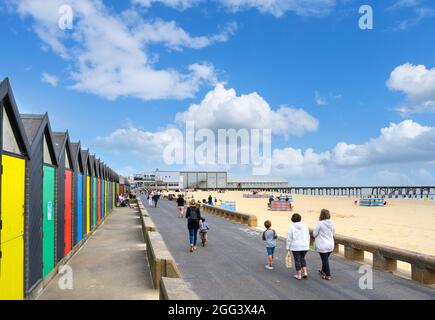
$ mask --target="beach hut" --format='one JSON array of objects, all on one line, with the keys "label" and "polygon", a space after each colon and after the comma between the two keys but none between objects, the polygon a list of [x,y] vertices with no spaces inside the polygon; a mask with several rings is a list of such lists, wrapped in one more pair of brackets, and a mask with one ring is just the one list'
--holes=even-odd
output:
[{"label": "beach hut", "polygon": [[105,203],[106,198],[105,181],[105,164],[102,162],[101,161],[100,168],[100,178],[101,198],[101,208],[100,206],[101,212],[101,219],[102,221],[105,217],[106,212]]},{"label": "beach hut", "polygon": [[109,178],[109,174],[108,167],[106,164],[104,169],[105,173],[105,193],[104,191],[105,197],[105,217],[110,212],[110,208],[108,203],[110,196],[109,183],[108,185]]},{"label": "beach hut", "polygon": [[73,216],[73,194],[72,190],[73,186],[73,182],[74,164],[72,156],[72,150],[68,132],[53,132],[58,163],[57,180],[57,196],[56,235],[56,262],[58,262],[70,252],[72,248],[72,234],[74,217]]},{"label": "beach hut", "polygon": [[112,186],[112,208],[115,208],[116,204],[116,181],[115,183],[116,175],[115,173],[112,169],[112,184],[111,182]]},{"label": "beach hut", "polygon": [[27,191],[26,196],[27,200],[26,209],[26,252],[25,250],[26,262],[25,270],[26,278],[26,294],[30,293],[53,269],[55,264],[55,210],[56,206],[55,187],[57,164],[58,166],[52,132],[50,124],[48,114],[43,115],[21,115],[21,117],[28,140],[30,144],[30,160],[27,166],[27,185],[31,186]]},{"label": "beach hut", "polygon": [[107,174],[106,181],[106,189],[107,193],[106,202],[106,207],[107,213],[108,215],[111,211],[111,200],[112,196],[111,189],[111,176],[110,167],[107,166],[106,171],[106,176]]},{"label": "beach hut", "polygon": [[6,79],[0,84],[1,130],[1,167],[2,171],[1,180],[0,242],[0,300],[5,299],[24,299],[24,243],[25,221],[26,164],[29,159],[29,145],[13,94],[9,81]]},{"label": "beach hut", "polygon": [[96,218],[97,220],[96,225],[99,225],[101,221],[101,178],[100,163],[100,159],[96,159],[95,162],[95,169],[96,175],[95,179],[96,187],[96,214]]},{"label": "beach hut", "polygon": [[72,155],[74,165],[73,182],[73,218],[74,216],[73,225],[73,246],[82,240],[83,236],[83,231],[84,205],[84,199],[83,195],[84,185],[83,181],[84,173],[84,166],[82,160],[81,151],[81,147],[80,142],[76,143],[71,143]]},{"label": "beach hut", "polygon": [[95,156],[93,155],[94,156],[90,156],[90,162],[92,167],[92,171],[90,187],[91,203],[91,211],[90,228],[91,230],[95,228],[96,223],[97,219],[96,220],[97,211],[97,207],[96,202],[97,204],[96,197],[97,199],[96,184],[96,179],[95,160]]},{"label": "beach hut", "polygon": [[83,239],[89,232],[90,222],[90,179],[89,170],[91,169],[89,163],[89,150],[81,150],[81,158],[83,166],[83,191],[82,195],[83,199],[83,225],[82,229],[83,233]]},{"label": "beach hut", "polygon": [[110,169],[107,165],[106,168],[106,210],[108,215],[111,211],[111,196],[110,175]]},{"label": "beach hut", "polygon": [[120,176],[117,174],[115,174],[115,191],[116,195],[119,195],[117,196],[121,195],[120,190],[121,192],[120,187]]},{"label": "beach hut", "polygon": [[96,218],[97,212],[96,197],[97,199],[96,184],[96,179],[95,174],[96,176],[95,167],[95,156],[93,156],[95,155],[89,156],[89,164],[88,168],[89,168],[88,172],[89,176],[89,189],[88,187],[89,192],[88,199],[90,199],[89,204],[90,202],[89,221],[89,231],[93,229],[95,227],[97,219]]},{"label": "beach hut", "polygon": [[113,171],[110,167],[109,170],[109,190],[110,194],[109,205],[110,211],[112,211],[114,206],[114,188],[113,175]]}]

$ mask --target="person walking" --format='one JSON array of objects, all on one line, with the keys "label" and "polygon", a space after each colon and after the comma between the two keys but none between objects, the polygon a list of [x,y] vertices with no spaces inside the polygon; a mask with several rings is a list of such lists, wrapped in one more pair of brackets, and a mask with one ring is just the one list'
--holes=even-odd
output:
[{"label": "person walking", "polygon": [[180,194],[179,193],[177,200],[177,205],[179,213],[179,218],[182,218],[184,213],[185,201],[184,197]]},{"label": "person walking", "polygon": [[190,206],[187,208],[186,213],[187,225],[189,233],[189,237],[190,247],[189,251],[192,252],[197,249],[197,244],[198,230],[200,226],[200,224],[201,216],[199,207],[196,206],[196,202],[192,199],[190,202]]},{"label": "person walking", "polygon": [[290,226],[288,230],[286,247],[287,251],[291,251],[293,255],[295,264],[296,272],[295,278],[299,280],[302,278],[307,278],[308,274],[305,257],[309,249],[310,243],[310,236],[308,227],[303,223],[301,222],[302,218],[300,214],[296,213],[293,214],[291,219],[293,223]]},{"label": "person walking", "polygon": [[158,195],[160,194],[156,193],[153,198],[154,203],[155,207],[156,209],[157,207],[158,201],[160,196]]},{"label": "person walking", "polygon": [[274,253],[276,246],[276,239],[278,238],[275,230],[271,229],[272,224],[270,220],[264,221],[264,225],[266,229],[263,233],[262,238],[266,243],[266,249],[268,257],[268,263],[265,267],[269,270],[274,270],[273,265]]},{"label": "person walking", "polygon": [[324,280],[331,280],[331,275],[329,263],[329,258],[334,248],[334,243],[335,223],[331,219],[330,211],[326,209],[322,209],[320,213],[319,220],[316,224],[313,233],[315,240],[315,249],[319,254],[321,258],[322,264],[322,268],[318,270]]},{"label": "person walking", "polygon": [[149,207],[151,207],[153,203],[153,199],[154,195],[153,192],[150,192],[148,195],[148,203]]}]

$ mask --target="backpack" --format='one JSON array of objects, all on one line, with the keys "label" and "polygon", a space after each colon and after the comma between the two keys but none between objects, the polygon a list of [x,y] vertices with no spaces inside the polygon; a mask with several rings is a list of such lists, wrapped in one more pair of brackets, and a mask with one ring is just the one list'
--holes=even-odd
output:
[{"label": "backpack", "polygon": [[[276,234],[276,231],[273,229],[268,229],[272,231],[273,231],[273,239],[277,239],[278,238]],[[265,235],[266,231],[267,231],[269,230],[265,230],[262,235],[263,242],[264,241],[266,241],[266,237]]]},{"label": "backpack", "polygon": [[200,218],[199,209],[195,207],[190,207],[190,215],[189,219],[194,220],[199,220]]}]

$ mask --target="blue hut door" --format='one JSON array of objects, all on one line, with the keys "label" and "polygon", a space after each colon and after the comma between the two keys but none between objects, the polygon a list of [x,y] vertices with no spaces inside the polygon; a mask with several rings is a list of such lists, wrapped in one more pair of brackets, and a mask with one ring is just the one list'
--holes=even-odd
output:
[{"label": "blue hut door", "polygon": [[83,237],[83,176],[80,174],[78,174],[77,191],[77,196],[78,194],[77,201],[77,242],[81,241]]}]

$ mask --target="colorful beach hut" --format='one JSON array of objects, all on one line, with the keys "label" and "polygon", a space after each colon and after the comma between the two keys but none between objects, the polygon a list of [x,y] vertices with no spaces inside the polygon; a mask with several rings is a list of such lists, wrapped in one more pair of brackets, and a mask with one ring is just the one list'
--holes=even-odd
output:
[{"label": "colorful beach hut", "polygon": [[[95,156],[91,156],[89,153],[88,162],[88,175],[87,179],[89,179],[87,182],[89,188],[87,188],[87,196],[89,200],[89,222],[87,225],[89,229],[87,233],[88,233],[94,228],[95,224],[96,205],[96,201],[95,199],[96,195],[95,190]],[[88,207],[87,209],[87,216],[88,214]]]},{"label": "colorful beach hut", "polygon": [[84,166],[82,160],[81,151],[81,147],[80,142],[76,143],[71,143],[72,155],[74,165],[73,176],[73,215],[74,219],[72,224],[73,226],[73,246],[82,240],[83,236],[83,228],[84,214],[85,210],[83,210],[85,204],[83,195],[84,185],[83,181],[84,173]]},{"label": "colorful beach hut", "polygon": [[43,115],[21,115],[21,117],[30,146],[30,160],[27,166],[27,184],[32,187],[27,189],[26,220],[26,249],[25,253],[26,259],[26,294],[30,293],[54,268],[55,262],[55,217],[56,199],[55,195],[56,179],[56,172],[58,164],[48,114]]},{"label": "colorful beach hut", "polygon": [[0,241],[0,300],[5,299],[14,299],[18,300],[24,298],[24,245],[25,223],[26,164],[29,159],[29,152],[30,148],[12,91],[9,81],[6,79],[0,85],[0,90],[1,142],[1,166],[2,170],[1,181]]},{"label": "colorful beach hut", "polygon": [[72,224],[74,219],[73,214],[73,194],[72,190],[73,186],[73,182],[74,164],[72,156],[72,150],[68,132],[53,132],[55,147],[58,163],[57,180],[57,192],[56,196],[57,200],[56,231],[56,262],[58,262],[70,252],[72,248],[72,234],[73,226]]},{"label": "colorful beach hut", "polygon": [[88,233],[88,216],[90,216],[90,203],[88,194],[90,193],[90,187],[88,183],[89,179],[89,151],[81,149],[80,153],[81,155],[81,159],[83,167],[82,182],[83,186],[82,193],[83,205],[82,236],[82,240]]},{"label": "colorful beach hut", "polygon": [[101,161],[100,168],[100,173],[101,179],[100,177],[101,196],[101,220],[103,220],[105,216],[106,212],[105,203],[106,198],[105,181],[105,164],[102,162]]},{"label": "colorful beach hut", "polygon": [[95,179],[96,187],[96,211],[97,209],[96,214],[97,221],[96,225],[99,225],[101,221],[101,181],[100,160],[96,158],[95,163],[95,171],[96,175]]},{"label": "colorful beach hut", "polygon": [[90,165],[92,168],[91,172],[90,187],[91,207],[90,214],[91,212],[90,226],[90,230],[94,229],[97,224],[97,184],[96,173],[95,160],[95,156],[93,155],[89,157],[90,161]]}]

